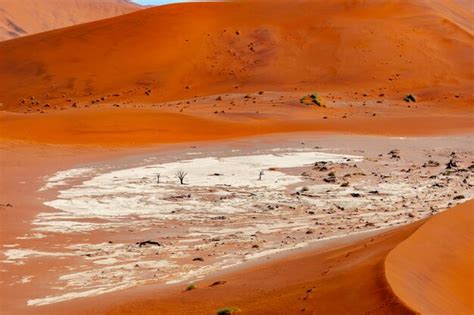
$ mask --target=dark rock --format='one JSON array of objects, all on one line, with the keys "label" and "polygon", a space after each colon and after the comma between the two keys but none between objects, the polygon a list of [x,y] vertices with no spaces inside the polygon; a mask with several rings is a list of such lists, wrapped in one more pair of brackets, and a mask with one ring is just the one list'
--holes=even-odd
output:
[{"label": "dark rock", "polygon": [[149,240],[146,241],[138,242],[135,244],[140,246],[139,247],[147,246],[148,245],[161,246],[161,244],[155,241]]},{"label": "dark rock", "polygon": [[457,168],[457,164],[455,160],[454,159],[450,159],[450,160],[446,165],[446,169],[450,169]]},{"label": "dark rock", "polygon": [[226,283],[226,281],[217,281],[208,286],[213,287],[218,285],[222,285]]}]

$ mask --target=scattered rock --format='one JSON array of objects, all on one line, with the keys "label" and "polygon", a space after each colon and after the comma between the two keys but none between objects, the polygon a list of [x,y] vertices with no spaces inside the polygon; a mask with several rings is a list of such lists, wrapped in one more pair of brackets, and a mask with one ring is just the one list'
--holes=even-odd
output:
[{"label": "scattered rock", "polygon": [[438,162],[431,160],[429,160],[429,161],[423,164],[422,167],[426,168],[427,167],[438,167],[440,164]]},{"label": "scattered rock", "polygon": [[336,181],[336,177],[334,172],[330,172],[327,177],[323,179],[326,183],[335,183]]},{"label": "scattered rock", "polygon": [[149,245],[157,246],[161,246],[162,245],[158,242],[150,240],[146,240],[148,241],[137,242],[136,245],[140,245],[138,246],[141,247]]},{"label": "scattered rock", "polygon": [[395,150],[391,150],[388,154],[389,155],[391,159],[400,159],[399,150],[397,149],[393,149]]}]

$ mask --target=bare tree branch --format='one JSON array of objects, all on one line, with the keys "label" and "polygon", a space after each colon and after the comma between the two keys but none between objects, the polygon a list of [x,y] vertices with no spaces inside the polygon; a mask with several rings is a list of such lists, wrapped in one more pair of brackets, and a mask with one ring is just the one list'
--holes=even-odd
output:
[{"label": "bare tree branch", "polygon": [[187,175],[187,173],[182,170],[178,170],[175,174],[175,175],[179,180],[181,185],[185,184],[184,183],[184,180]]}]

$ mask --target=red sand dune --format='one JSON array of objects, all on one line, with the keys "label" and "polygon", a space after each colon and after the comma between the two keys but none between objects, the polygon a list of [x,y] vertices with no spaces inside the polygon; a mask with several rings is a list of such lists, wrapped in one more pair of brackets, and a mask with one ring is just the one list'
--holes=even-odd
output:
[{"label": "red sand dune", "polygon": [[474,314],[474,223],[473,218],[474,202],[470,201],[462,205],[440,214],[430,220],[407,239],[399,244],[388,256],[385,263],[386,271],[386,276],[394,292],[410,309],[422,314]]},{"label": "red sand dune", "polygon": [[33,96],[43,104],[67,97],[88,102],[95,97],[116,93],[125,93],[139,87],[152,89],[149,101],[190,98],[196,95],[209,95],[235,91],[282,90],[301,90],[346,91],[349,99],[355,90],[364,91],[373,96],[381,89],[401,97],[411,91],[433,102],[443,102],[448,105],[456,100],[446,100],[456,94],[467,104],[472,100],[472,85],[474,62],[472,55],[474,38],[464,25],[473,15],[465,6],[441,0],[432,5],[431,1],[256,1],[213,3],[189,3],[156,7],[113,18],[0,43],[0,102],[6,110],[19,110],[20,100]]},{"label": "red sand dune", "polygon": [[103,19],[128,13],[141,9],[141,6],[131,3],[126,0],[0,0],[0,41],[60,28],[82,23]]}]

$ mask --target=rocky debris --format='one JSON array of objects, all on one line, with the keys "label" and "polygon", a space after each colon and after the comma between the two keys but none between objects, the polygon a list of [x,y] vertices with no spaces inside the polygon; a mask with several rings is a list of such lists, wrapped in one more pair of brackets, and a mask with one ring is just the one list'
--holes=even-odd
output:
[{"label": "rocky debris", "polygon": [[389,153],[388,151],[388,155],[389,155],[391,159],[400,159],[399,149],[398,151],[398,149],[395,149],[391,150]]},{"label": "rocky debris", "polygon": [[145,241],[137,242],[136,245],[138,245],[141,249],[141,247],[149,245],[156,246],[160,246],[162,245],[158,242],[150,240]]},{"label": "rocky debris", "polygon": [[322,162],[317,162],[314,164],[314,168],[315,170],[319,170],[320,172],[327,171],[328,169],[328,163],[324,161],[320,161]]},{"label": "rocky debris", "polygon": [[[429,159],[448,162],[448,152],[434,151],[432,156],[418,154],[417,159],[412,158],[412,151],[400,147],[406,154],[402,160],[391,160],[386,153],[374,159],[368,157],[359,163],[341,163],[321,162],[306,166],[292,170],[289,174],[297,176],[303,173],[309,177],[289,186],[283,193],[267,188],[252,188],[227,185],[191,188],[193,199],[176,199],[174,203],[179,205],[175,212],[183,219],[180,223],[171,222],[161,225],[147,225],[160,230],[160,239],[166,242],[166,247],[157,247],[143,241],[144,250],[132,242],[124,251],[134,253],[133,262],[140,261],[137,257],[153,260],[186,261],[196,270],[206,265],[218,264],[225,258],[232,262],[244,260],[247,255],[257,255],[267,250],[290,248],[295,244],[320,239],[358,230],[372,230],[379,227],[400,225],[435,214],[438,206],[443,210],[448,201],[454,205],[463,201],[461,197],[472,198],[468,187],[459,183],[471,173],[460,173],[459,169],[440,174],[438,169],[421,169],[421,165]],[[213,203],[212,208],[195,217],[182,209],[186,204],[200,201]],[[132,272],[143,273],[147,280],[151,271],[157,274],[174,274],[175,269],[147,269],[140,262],[140,267]],[[101,257],[110,245],[100,244],[93,257]],[[177,190],[163,192],[162,198],[189,193]],[[457,160],[460,165],[470,165],[472,161],[460,154]],[[195,235],[177,235],[174,228],[200,233]],[[339,185],[323,185],[325,177],[331,181],[340,179]],[[245,213],[227,211],[227,206],[246,209]],[[223,171],[229,177],[228,171],[215,169],[207,172],[208,176],[221,176],[214,171]],[[290,198],[288,194],[292,189],[300,195],[304,192],[304,197]],[[399,173],[400,168],[411,168],[410,172]],[[146,229],[141,239],[151,237]],[[210,285],[211,281],[205,286],[213,286],[223,284],[219,282]],[[345,188],[349,183],[355,190]],[[256,225],[262,232],[253,230]],[[218,179],[207,176],[207,180]],[[328,172],[318,172],[319,168]],[[441,163],[441,172],[445,166]],[[123,259],[117,254],[117,260]],[[287,171],[282,167],[281,172]]]},{"label": "rocky debris", "polygon": [[224,216],[215,216],[217,217],[212,217],[211,220],[224,220],[227,218]]},{"label": "rocky debris", "polygon": [[336,181],[336,177],[334,172],[330,172],[329,174],[328,172],[327,178],[326,176],[323,180],[327,183],[335,183]]},{"label": "rocky debris", "polygon": [[436,167],[440,166],[440,163],[432,160],[430,160],[426,162],[421,166],[425,168],[428,167]]}]

